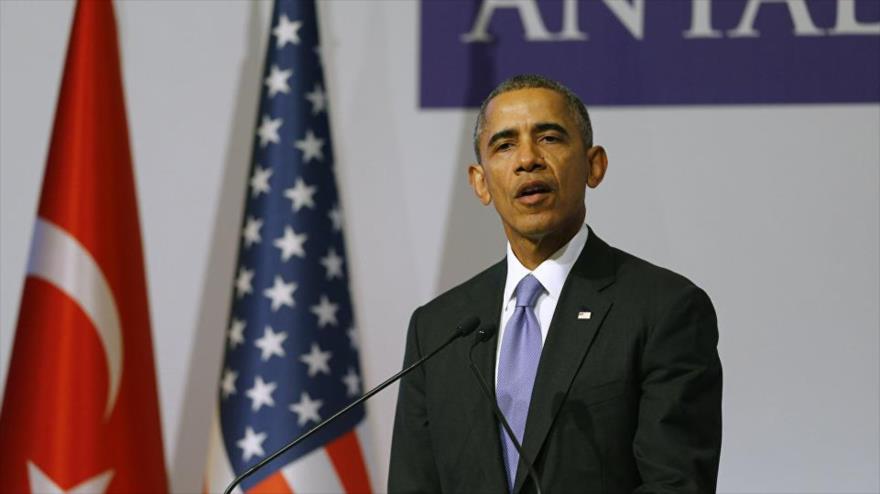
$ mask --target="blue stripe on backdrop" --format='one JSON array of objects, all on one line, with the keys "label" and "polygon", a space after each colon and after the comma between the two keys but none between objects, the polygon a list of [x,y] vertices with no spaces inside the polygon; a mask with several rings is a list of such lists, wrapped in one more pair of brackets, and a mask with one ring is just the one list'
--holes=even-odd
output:
[{"label": "blue stripe on backdrop", "polygon": [[[638,105],[879,102],[880,93],[880,0],[473,0],[421,0],[420,102],[422,107],[474,107],[499,82],[517,73],[540,73],[565,83],[592,105]],[[490,79],[480,75],[484,70],[495,74]],[[482,60],[480,68],[472,68],[474,59]]]}]

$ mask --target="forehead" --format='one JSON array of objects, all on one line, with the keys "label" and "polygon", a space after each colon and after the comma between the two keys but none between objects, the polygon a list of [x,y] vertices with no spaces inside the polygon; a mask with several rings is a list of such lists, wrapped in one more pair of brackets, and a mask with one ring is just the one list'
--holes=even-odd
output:
[{"label": "forehead", "polygon": [[538,123],[556,123],[571,131],[575,124],[569,111],[564,96],[553,90],[542,88],[531,88],[511,91],[500,94],[491,100],[486,108],[484,133],[490,135],[495,132],[505,129],[517,129],[524,130]]}]

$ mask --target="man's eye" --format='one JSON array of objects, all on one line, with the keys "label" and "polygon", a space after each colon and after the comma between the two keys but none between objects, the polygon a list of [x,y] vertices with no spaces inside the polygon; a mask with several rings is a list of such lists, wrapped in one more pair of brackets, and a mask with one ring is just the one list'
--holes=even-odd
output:
[{"label": "man's eye", "polygon": [[560,141],[561,140],[558,136],[552,135],[546,135],[542,137],[543,142],[555,143]]},{"label": "man's eye", "polygon": [[512,143],[501,143],[496,147],[496,151],[504,151],[509,149],[512,147]]}]

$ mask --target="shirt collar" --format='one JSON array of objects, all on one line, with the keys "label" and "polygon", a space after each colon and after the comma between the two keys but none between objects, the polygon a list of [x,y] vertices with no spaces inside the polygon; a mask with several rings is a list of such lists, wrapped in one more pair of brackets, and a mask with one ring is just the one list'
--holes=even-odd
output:
[{"label": "shirt collar", "polygon": [[533,272],[524,267],[513,252],[508,241],[507,248],[507,277],[504,292],[505,309],[512,300],[515,288],[522,279],[529,274],[533,274],[542,285],[551,298],[558,300],[563,286],[566,279],[586,243],[589,231],[586,225],[583,225],[576,235],[566,244],[539,265]]}]

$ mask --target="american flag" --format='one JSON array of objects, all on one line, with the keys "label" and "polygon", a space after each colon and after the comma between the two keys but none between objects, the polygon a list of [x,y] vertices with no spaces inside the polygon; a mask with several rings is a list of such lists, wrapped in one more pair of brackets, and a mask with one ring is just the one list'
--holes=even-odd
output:
[{"label": "american flag", "polygon": [[[327,112],[327,103],[314,1],[281,1],[274,4],[253,153],[242,225],[223,364],[205,490],[218,491],[239,474],[361,395],[362,387],[341,220]],[[366,410],[361,406],[299,445],[244,482],[245,492],[367,492],[371,490],[360,436]]]}]

